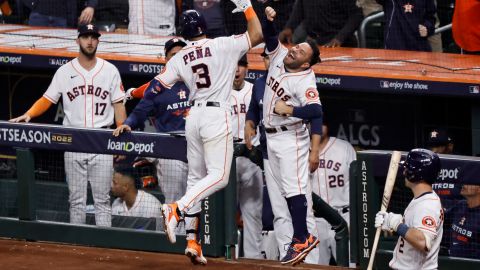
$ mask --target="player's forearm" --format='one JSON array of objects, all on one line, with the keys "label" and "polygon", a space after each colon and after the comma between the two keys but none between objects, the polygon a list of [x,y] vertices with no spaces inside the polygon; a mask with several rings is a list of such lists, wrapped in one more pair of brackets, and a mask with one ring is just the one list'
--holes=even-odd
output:
[{"label": "player's forearm", "polygon": [[312,134],[311,139],[311,147],[310,145],[311,152],[319,153],[320,149],[320,145],[321,137],[319,134]]},{"label": "player's forearm", "polygon": [[278,34],[276,30],[275,26],[273,22],[266,19],[264,19],[262,23],[262,26],[263,34],[265,42],[268,52],[273,52],[279,45]]},{"label": "player's forearm", "polygon": [[125,107],[122,102],[118,102],[113,104],[114,110],[115,120],[116,126],[120,126],[125,120],[127,118],[126,114],[126,110]]},{"label": "player's forearm", "polygon": [[138,99],[144,98],[143,97],[146,90],[149,86],[151,82],[150,80],[149,82],[148,82],[137,88],[131,92],[131,96]]},{"label": "player's forearm", "polygon": [[[419,230],[415,228],[408,228],[408,229],[403,237],[410,244],[416,249],[423,252],[428,252],[429,250],[427,247],[425,234]],[[399,227],[402,226],[401,224]]]},{"label": "player's forearm", "polygon": [[253,47],[261,43],[263,40],[262,28],[259,20],[253,8],[253,7],[250,6],[244,11],[247,22],[247,30],[250,40],[252,48]]},{"label": "player's forearm", "polygon": [[43,97],[39,98],[41,99],[38,99],[26,113],[26,114],[32,118],[38,117],[48,110],[52,104],[47,98]]},{"label": "player's forearm", "polygon": [[139,123],[144,122],[147,118],[148,114],[154,107],[154,103],[152,100],[143,98],[145,99],[141,100],[123,123],[133,128],[137,127]]},{"label": "player's forearm", "polygon": [[292,107],[292,111],[291,115],[295,117],[307,120],[315,118],[322,117],[323,113],[321,104],[309,104],[302,107]]}]

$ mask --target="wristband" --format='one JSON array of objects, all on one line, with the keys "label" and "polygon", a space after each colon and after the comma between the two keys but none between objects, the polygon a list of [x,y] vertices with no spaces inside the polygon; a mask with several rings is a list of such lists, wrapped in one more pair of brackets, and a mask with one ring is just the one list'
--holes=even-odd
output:
[{"label": "wristband", "polygon": [[409,228],[405,223],[402,223],[398,225],[397,230],[397,234],[405,238],[405,236]]},{"label": "wristband", "polygon": [[257,16],[252,6],[249,6],[244,12],[247,22],[248,21]]}]

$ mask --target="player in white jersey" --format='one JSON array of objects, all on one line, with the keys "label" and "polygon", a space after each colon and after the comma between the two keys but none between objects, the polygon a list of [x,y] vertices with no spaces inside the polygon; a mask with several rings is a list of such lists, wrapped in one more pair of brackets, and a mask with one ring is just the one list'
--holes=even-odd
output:
[{"label": "player in white jersey", "polygon": [[380,227],[385,231],[396,232],[399,237],[392,259],[388,265],[393,269],[438,269],[438,255],[442,238],[444,215],[442,206],[439,198],[430,185],[436,181],[440,168],[440,160],[438,156],[430,150],[422,149],[413,149],[408,154],[405,161],[402,165],[404,168],[403,174],[405,178],[405,186],[412,190],[414,197],[405,210],[403,215],[381,211],[376,214],[375,221],[375,227]]},{"label": "player in white jersey", "polygon": [[[106,61],[95,56],[100,35],[96,26],[89,24],[80,26],[78,30],[78,37],[76,41],[80,49],[79,56],[64,65],[57,70],[50,85],[44,95],[23,115],[10,121],[17,122],[23,121],[28,122],[33,118],[43,114],[52,104],[56,104],[62,96],[64,115],[63,125],[67,126],[91,128],[109,128],[116,121],[117,125],[121,124],[126,118],[126,112],[123,103],[124,93],[120,75],[116,67]],[[65,152],[65,172],[69,189],[70,223],[85,223],[86,217],[85,211],[87,196],[87,185],[90,181],[94,200],[96,225],[111,226],[110,187],[111,178],[113,173],[113,156],[107,155]]]},{"label": "player in white jersey", "polygon": [[[280,44],[273,23],[276,13],[270,6],[265,9],[267,18],[263,31],[265,42],[270,59],[270,63],[263,100],[263,118],[267,140],[268,157],[274,180],[278,183],[280,191],[285,198],[292,218],[293,230],[292,241],[285,256],[281,260],[282,264],[296,264],[302,261],[319,242],[317,238],[307,230],[307,201],[306,196],[309,179],[307,174],[317,169],[319,157],[319,145],[322,122],[322,110],[316,86],[315,76],[311,67],[319,61],[319,50],[317,45],[312,39],[288,49]],[[312,140],[311,145],[309,133],[302,121],[311,120]]]},{"label": "player in white jersey", "polygon": [[170,36],[176,34],[175,25],[175,19],[176,13],[175,0],[129,0],[129,18],[128,33],[133,34],[141,34],[165,36]]},{"label": "player in white jersey", "polygon": [[186,10],[181,17],[182,35],[187,41],[187,45],[170,60],[160,74],[152,81],[148,91],[166,91],[177,81],[184,81],[190,91],[189,100],[192,106],[186,119],[187,157],[189,167],[186,193],[181,199],[169,204],[163,204],[162,209],[166,232],[170,242],[176,243],[175,229],[184,213],[188,242],[185,254],[195,263],[206,264],[206,260],[203,256],[198,237],[199,216],[201,209],[201,201],[227,185],[233,153],[233,144],[230,97],[238,59],[252,47],[258,45],[262,40],[261,26],[249,0],[231,0],[237,7],[233,12],[244,11],[247,21],[247,32],[241,35],[211,39],[206,38],[206,26],[205,19],[195,10]]},{"label": "player in white jersey", "polygon": [[[320,157],[318,169],[311,175],[310,174],[313,192],[322,198],[328,205],[337,210],[342,217],[349,225],[349,208],[350,204],[349,195],[349,173],[350,163],[356,159],[356,154],[354,148],[349,142],[333,137],[328,136],[328,128],[324,120],[322,136],[320,143]],[[332,254],[336,260],[336,247],[335,232],[330,224],[323,218],[316,218],[316,221],[320,243],[317,248],[319,255],[319,260],[317,263],[323,265],[329,265]]]},{"label": "player in white jersey", "polygon": [[135,185],[135,168],[128,167],[130,168],[116,168],[113,177],[111,190],[113,195],[117,197],[112,204],[112,214],[115,215],[151,218],[161,218],[161,204],[159,200],[152,195],[142,190],[138,190]]},{"label": "player in white jersey", "polygon": [[[238,205],[240,209],[243,222],[243,243],[244,257],[249,258],[263,258],[261,253],[262,227],[263,184],[263,176],[260,167],[254,163],[247,157],[241,156],[236,158],[237,186],[237,191]],[[252,96],[252,92],[253,84],[244,80],[248,70],[247,68],[248,62],[245,54],[239,61],[233,84],[230,101],[232,108],[232,128],[233,138],[244,144],[244,133],[245,119]]]}]

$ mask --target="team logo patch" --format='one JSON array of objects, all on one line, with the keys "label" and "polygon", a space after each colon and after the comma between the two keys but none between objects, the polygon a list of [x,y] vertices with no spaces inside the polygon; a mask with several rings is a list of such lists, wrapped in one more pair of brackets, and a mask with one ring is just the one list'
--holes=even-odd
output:
[{"label": "team logo patch", "polygon": [[186,93],[186,91],[182,89],[178,92],[178,95],[180,99],[185,99],[187,98]]},{"label": "team logo patch", "polygon": [[305,94],[308,101],[317,100],[318,98],[318,93],[316,89],[314,88],[309,88],[306,92]]},{"label": "team logo patch", "polygon": [[427,227],[431,228],[435,228],[436,227],[436,223],[434,219],[435,218],[429,217],[431,216],[427,216],[422,219],[422,224]]}]

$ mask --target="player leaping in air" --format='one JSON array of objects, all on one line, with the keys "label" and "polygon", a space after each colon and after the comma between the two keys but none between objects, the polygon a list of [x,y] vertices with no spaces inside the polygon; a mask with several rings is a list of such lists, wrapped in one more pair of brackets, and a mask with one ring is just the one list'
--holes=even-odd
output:
[{"label": "player leaping in air", "polygon": [[185,130],[187,142],[188,176],[186,194],[180,199],[169,204],[164,204],[162,208],[166,233],[170,242],[175,243],[176,239],[175,230],[180,220],[184,218],[188,242],[185,254],[190,257],[193,263],[207,264],[207,260],[203,256],[198,236],[201,206],[201,201],[227,185],[229,176],[233,153],[233,142],[231,116],[229,100],[238,60],[252,47],[260,43],[263,37],[259,20],[253,9],[249,0],[231,0],[237,7],[233,12],[244,11],[248,25],[248,31],[242,35],[210,39],[206,38],[206,25],[205,20],[201,14],[194,10],[186,10],[181,17],[182,37],[187,40],[187,45],[170,60],[162,71],[150,84],[147,91],[167,91],[178,81],[184,81],[190,90],[189,101],[192,106],[186,121]]},{"label": "player leaping in air", "polygon": [[[318,46],[312,39],[288,49],[280,44],[273,23],[276,13],[270,6],[265,9],[266,19],[263,30],[267,51],[270,58],[270,62],[263,100],[263,118],[267,140],[267,150],[273,178],[278,184],[282,196],[286,198],[289,211],[292,218],[293,232],[292,241],[289,246],[286,254],[281,260],[282,264],[296,264],[302,261],[319,242],[317,237],[307,230],[307,204],[306,193],[311,190],[309,186],[308,171],[313,172],[318,168],[320,139],[322,124],[322,108],[316,86],[315,76],[311,67],[320,60]],[[310,144],[310,137],[303,120],[310,120],[312,137]],[[249,143],[248,133],[245,140]]]}]

